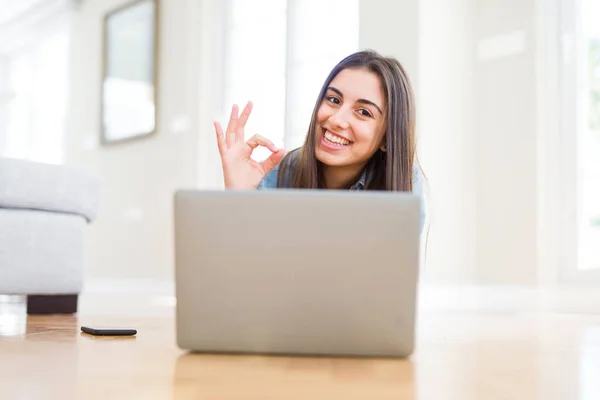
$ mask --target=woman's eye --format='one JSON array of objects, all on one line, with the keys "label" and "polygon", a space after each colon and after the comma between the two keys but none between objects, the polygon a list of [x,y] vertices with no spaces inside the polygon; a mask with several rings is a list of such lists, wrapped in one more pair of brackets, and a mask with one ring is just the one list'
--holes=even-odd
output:
[{"label": "woman's eye", "polygon": [[328,98],[327,96],[327,100],[335,104],[340,104],[340,103],[339,99],[333,96],[329,96]]},{"label": "woman's eye", "polygon": [[368,110],[364,109],[360,109],[359,112],[362,115],[366,117],[372,117],[372,115]]}]

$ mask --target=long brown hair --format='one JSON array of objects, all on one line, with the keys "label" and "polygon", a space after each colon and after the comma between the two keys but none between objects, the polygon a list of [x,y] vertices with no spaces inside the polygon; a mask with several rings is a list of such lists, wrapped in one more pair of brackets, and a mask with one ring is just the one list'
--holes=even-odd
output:
[{"label": "long brown hair", "polygon": [[412,191],[412,178],[415,153],[415,110],[412,87],[406,71],[396,59],[383,56],[372,50],[367,50],[354,53],[344,59],[333,68],[322,87],[315,105],[304,144],[300,149],[296,164],[290,153],[286,155],[280,164],[278,176],[278,187],[283,187],[286,180],[290,180],[293,188],[323,188],[322,164],[315,156],[317,118],[317,114],[330,83],[341,71],[347,68],[367,70],[374,73],[379,77],[387,104],[385,139],[385,151],[378,149],[367,163],[367,180],[365,184],[365,190]]}]

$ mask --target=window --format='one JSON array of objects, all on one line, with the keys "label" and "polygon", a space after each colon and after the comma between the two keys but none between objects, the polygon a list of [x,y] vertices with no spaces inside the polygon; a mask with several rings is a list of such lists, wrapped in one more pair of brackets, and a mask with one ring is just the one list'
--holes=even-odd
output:
[{"label": "window", "polygon": [[[290,150],[301,145],[305,137],[314,105],[321,87],[330,70],[344,57],[358,49],[358,29],[359,23],[358,0],[258,0],[250,2],[246,0],[230,0],[227,56],[226,60],[225,97],[223,116],[227,118],[232,104],[237,103],[242,108],[249,99],[253,101],[254,109],[246,129],[246,137],[258,133],[269,138],[277,145]],[[256,159],[263,159],[270,153],[265,148],[256,152]]]},{"label": "window", "polygon": [[66,11],[52,16],[52,20],[39,24],[37,28],[30,28],[21,35],[31,38],[25,42],[1,55],[0,76],[0,148],[0,156],[11,157],[57,164],[64,162],[65,120],[68,86],[68,61],[69,27],[68,23],[69,13]]},{"label": "window", "polygon": [[553,196],[558,198],[556,213],[559,217],[555,245],[558,249],[559,277],[566,282],[600,282],[600,178],[600,127],[599,123],[600,65],[600,0],[561,0],[558,16],[560,35],[550,37],[558,37],[559,81],[557,97],[560,105],[560,135],[552,153],[558,161],[551,179],[556,180]]},{"label": "window", "polygon": [[578,130],[578,216],[578,268],[584,270],[595,269],[600,271],[600,0],[582,0],[580,13],[581,19],[581,26],[579,43],[581,47],[578,60],[581,74],[580,96],[581,124]]},{"label": "window", "polygon": [[[241,111],[249,99],[253,102],[254,108],[245,129],[246,138],[258,134],[267,137],[279,147],[283,146],[285,127],[286,57],[286,26],[287,4],[285,0],[230,0],[228,13],[229,25],[225,64],[227,70],[225,74],[224,118],[224,130],[233,104],[238,104]],[[258,148],[253,154],[256,159],[265,159],[269,153],[267,149]]]}]

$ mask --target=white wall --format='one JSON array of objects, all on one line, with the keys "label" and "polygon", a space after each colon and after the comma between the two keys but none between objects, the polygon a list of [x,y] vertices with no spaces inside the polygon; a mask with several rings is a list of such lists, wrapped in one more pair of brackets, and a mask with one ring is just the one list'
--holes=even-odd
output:
[{"label": "white wall", "polygon": [[[477,105],[476,109],[478,210],[477,226],[478,242],[478,279],[484,282],[517,283],[533,283],[537,281],[537,195],[538,191],[537,166],[536,50],[535,8],[533,0],[488,0],[477,3],[475,33],[479,45],[490,37],[503,40],[490,46],[497,50],[511,43],[510,35],[515,35],[515,52],[490,60],[477,60],[475,81]],[[523,39],[523,49],[518,48],[520,35]]]},{"label": "white wall", "polygon": [[407,71],[417,92],[419,83],[419,50],[420,46],[419,23],[419,0],[360,0],[359,9],[360,24],[359,31],[359,48],[364,49],[372,49],[386,55],[394,56],[400,61]]},{"label": "white wall", "polygon": [[425,172],[429,179],[431,212],[432,217],[425,272],[430,280],[449,282],[473,282],[476,277],[477,236],[475,232],[477,215],[475,151],[474,108],[473,17],[473,0],[421,0],[418,22],[420,39],[419,56],[418,131],[419,151]]},{"label": "white wall", "polygon": [[361,17],[361,47],[370,47],[398,58],[407,68],[415,84],[418,109],[417,127],[419,152],[425,172],[429,179],[432,220],[426,261],[425,278],[434,281],[515,284],[532,284],[537,282],[538,267],[537,172],[537,97],[538,84],[536,80],[536,11],[533,0],[419,0],[408,0],[396,2],[362,0]]},{"label": "white wall", "polygon": [[207,179],[208,175],[200,165],[199,146],[207,144],[200,139],[200,124],[206,125],[205,116],[198,113],[198,86],[207,82],[199,78],[200,72],[207,72],[209,67],[199,65],[205,43],[201,41],[202,35],[198,34],[198,23],[203,11],[199,2],[172,0],[160,2],[159,52],[158,119],[157,134],[147,139],[105,147],[99,145],[99,114],[102,37],[101,21],[105,12],[125,2],[120,0],[88,0],[81,3],[72,26],[73,40],[71,67],[71,103],[67,152],[67,162],[82,165],[100,174],[104,182],[101,212],[95,222],[90,225],[86,264],[88,277],[128,277],[170,279],[173,273],[172,195],[175,190],[184,187],[197,187],[200,175]]}]

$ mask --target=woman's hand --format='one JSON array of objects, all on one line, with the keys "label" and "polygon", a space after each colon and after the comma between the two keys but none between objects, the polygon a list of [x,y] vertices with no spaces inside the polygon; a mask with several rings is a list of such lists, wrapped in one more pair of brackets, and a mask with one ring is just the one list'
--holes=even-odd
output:
[{"label": "woman's hand", "polygon": [[[214,123],[223,170],[225,187],[229,189],[256,189],[266,174],[280,162],[284,154],[284,150],[278,148],[269,140],[259,135],[252,136],[248,141],[244,141],[244,128],[252,109],[252,103],[248,102],[238,119],[238,105],[233,105],[225,136],[218,121]],[[258,145],[268,148],[273,154],[265,160],[259,163],[251,158],[252,152]]]}]

